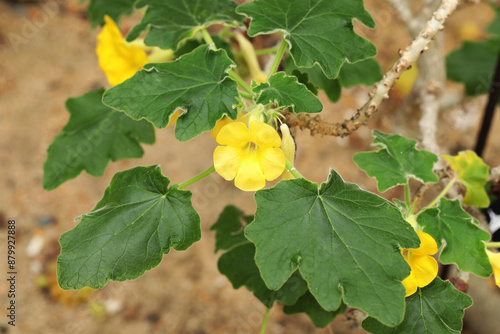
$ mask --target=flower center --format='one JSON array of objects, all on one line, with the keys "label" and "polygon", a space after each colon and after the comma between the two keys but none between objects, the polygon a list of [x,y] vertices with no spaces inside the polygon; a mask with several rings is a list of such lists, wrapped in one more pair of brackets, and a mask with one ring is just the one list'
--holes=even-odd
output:
[{"label": "flower center", "polygon": [[251,141],[247,143],[245,148],[248,153],[255,152],[258,150],[258,145]]}]

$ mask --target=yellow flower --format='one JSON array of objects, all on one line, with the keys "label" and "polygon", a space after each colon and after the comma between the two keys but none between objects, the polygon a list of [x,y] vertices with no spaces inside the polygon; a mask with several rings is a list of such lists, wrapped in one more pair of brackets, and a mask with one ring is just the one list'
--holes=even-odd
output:
[{"label": "yellow flower", "polygon": [[402,253],[405,259],[411,268],[411,274],[402,282],[406,289],[406,295],[407,297],[415,293],[418,287],[425,287],[433,281],[437,275],[438,271],[438,263],[433,257],[429,256],[437,253],[438,249],[435,241],[428,233],[416,231],[421,241],[420,247],[416,249],[402,249]]},{"label": "yellow flower", "polygon": [[493,268],[493,272],[495,280],[496,285],[500,288],[500,253],[494,253],[488,250],[487,249],[487,254],[489,258],[489,260]]},{"label": "yellow flower", "polygon": [[101,69],[105,73],[108,80],[111,85],[115,86],[130,78],[148,62],[148,58],[145,51],[136,46],[127,44],[115,22],[107,15],[105,17],[105,24],[102,29],[97,38],[97,44],[96,51]]},{"label": "yellow flower", "polygon": [[276,130],[271,126],[265,123],[258,121],[252,121],[248,129],[244,123],[238,122],[234,122],[226,125],[222,128],[217,136],[216,141],[221,145],[227,146],[219,146],[215,149],[213,157],[215,170],[225,179],[229,181],[234,179],[236,187],[245,191],[255,191],[264,187],[266,180],[273,180],[280,176],[285,169],[286,161],[282,150],[277,147],[281,147],[281,140]]}]

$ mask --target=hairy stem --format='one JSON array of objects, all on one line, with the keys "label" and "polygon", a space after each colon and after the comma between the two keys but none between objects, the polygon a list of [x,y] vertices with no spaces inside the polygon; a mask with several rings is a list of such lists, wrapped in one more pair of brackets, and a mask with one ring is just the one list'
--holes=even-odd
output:
[{"label": "hairy stem", "polygon": [[434,200],[428,205],[427,204],[427,208],[430,208],[436,205],[440,199],[446,195],[446,194],[451,188],[454,184],[456,180],[457,179],[452,179],[448,184]]},{"label": "hairy stem", "polygon": [[287,46],[287,42],[283,39],[277,52],[276,57],[274,60],[273,64],[269,73],[269,76],[273,75],[277,70]]},{"label": "hairy stem", "polygon": [[215,170],[214,166],[211,166],[210,168],[194,177],[184,182],[179,185],[179,189],[182,189],[197,182],[211,174],[211,173],[215,171]]}]

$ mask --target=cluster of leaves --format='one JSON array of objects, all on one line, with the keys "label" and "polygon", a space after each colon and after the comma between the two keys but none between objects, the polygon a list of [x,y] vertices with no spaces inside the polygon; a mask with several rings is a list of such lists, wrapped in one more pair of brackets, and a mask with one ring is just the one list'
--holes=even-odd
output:
[{"label": "cluster of leaves", "polygon": [[[237,6],[233,0],[186,0],[182,2],[153,0],[90,0],[89,13],[93,25],[102,25],[105,13],[116,20],[136,9],[147,8],[140,24],[133,28],[127,38],[133,40],[146,31],[145,45],[173,50],[177,58],[172,62],[147,64],[130,79],[108,90],[101,89],[67,101],[70,121],[49,148],[44,170],[44,188],[53,189],[85,170],[93,176],[101,176],[109,160],[138,157],[143,153],[140,143],[154,144],[154,128],[165,128],[175,112],[184,111],[175,124],[175,137],[184,142],[214,128],[225,115],[234,121],[244,98],[251,104],[271,105],[276,110],[316,113],[323,109],[316,95],[321,88],[332,101],[338,100],[342,87],[373,83],[381,78],[380,68],[372,58],[377,50],[370,42],[355,34],[352,21],[357,20],[371,28],[375,23],[360,1],[344,0],[257,0]],[[257,208],[255,216],[247,216],[233,206],[226,207],[212,229],[216,232],[216,251],[224,251],[218,262],[219,269],[236,288],[246,286],[268,308],[279,300],[288,314],[306,312],[317,327],[325,326],[348,306],[361,309],[370,316],[363,324],[365,329],[378,333],[410,333],[424,321],[430,333],[457,333],[460,329],[463,312],[471,303],[471,299],[438,278],[405,301],[405,290],[401,282],[411,271],[400,252],[401,248],[419,248],[419,238],[405,218],[414,213],[409,202],[395,204],[344,180],[332,169],[327,181],[319,185],[304,179],[281,181],[274,188],[257,191],[255,197]],[[170,249],[184,250],[201,238],[200,219],[191,203],[191,193],[163,176],[158,166],[134,168],[115,174],[102,199],[90,213],[83,215],[78,225],[61,236],[62,251],[58,261],[58,282],[64,289],[101,288],[110,280],[135,279],[157,265]],[[456,263],[460,269],[485,277],[492,273],[483,242],[490,238],[463,209],[459,202],[441,199],[437,206],[421,210],[417,217],[418,224],[444,248],[439,260],[444,263]],[[248,36],[280,32],[289,49],[284,72],[273,73],[262,84],[254,84],[241,94],[235,73],[236,64],[225,40],[214,36],[215,46],[197,41],[198,33],[215,23],[242,29],[245,16],[250,19]],[[431,170],[437,158],[433,153],[415,150],[416,142],[400,136],[374,132],[374,144],[380,151],[356,154],[354,161],[371,176],[376,177],[380,191],[407,184],[411,178],[427,183],[439,180]],[[484,167],[476,158],[463,155],[449,159],[457,180],[466,186],[470,204],[484,206]]]}]

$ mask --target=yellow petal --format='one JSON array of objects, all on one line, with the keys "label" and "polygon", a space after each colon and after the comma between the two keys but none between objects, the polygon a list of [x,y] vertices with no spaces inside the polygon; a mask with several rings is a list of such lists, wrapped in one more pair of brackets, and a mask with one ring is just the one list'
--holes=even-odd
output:
[{"label": "yellow petal", "polygon": [[229,117],[225,116],[220,120],[216,123],[215,127],[210,131],[211,136],[215,139],[216,139],[218,134],[222,128],[223,127],[228,124],[235,122],[240,122],[246,124],[247,118],[243,117],[247,114],[245,113],[239,113],[236,120],[232,121]]},{"label": "yellow petal", "polygon": [[436,260],[432,257],[427,255],[421,256],[416,255],[407,260],[407,261],[411,268],[411,275],[414,279],[418,287],[424,287],[431,283],[437,275],[438,271],[438,264]]},{"label": "yellow petal", "polygon": [[240,148],[233,147],[229,146],[218,146],[215,150],[213,156],[214,163],[214,167],[217,173],[227,180],[231,180],[234,179],[242,162],[245,152]]},{"label": "yellow petal", "polygon": [[257,155],[262,170],[266,180],[272,181],[281,175],[285,169],[286,161],[285,156],[282,150],[278,148],[259,148]]},{"label": "yellow petal", "polygon": [[488,250],[487,249],[487,253],[491,264],[493,268],[493,272],[495,280],[496,285],[500,288],[500,253],[494,253]]},{"label": "yellow petal", "polygon": [[244,146],[251,140],[250,135],[247,127],[244,123],[238,122],[234,122],[226,125],[222,127],[217,136],[216,139],[217,142],[222,145],[227,145],[235,147],[240,147]]},{"label": "yellow petal", "polygon": [[406,297],[407,297],[413,294],[417,291],[417,284],[414,277],[410,274],[407,278],[402,281],[403,285],[405,286],[406,292]]},{"label": "yellow petal", "polygon": [[250,130],[251,140],[260,147],[281,147],[281,139],[278,133],[273,127],[268,124],[262,122],[256,121],[250,122]]},{"label": "yellow petal", "polygon": [[255,153],[250,153],[245,156],[242,162],[235,179],[235,186],[240,189],[246,191],[255,191],[261,189],[265,186],[265,178],[260,166],[259,161]]},{"label": "yellow petal", "polygon": [[431,255],[436,254],[438,250],[436,241],[427,233],[419,231],[415,232],[417,233],[420,239],[421,243],[419,248],[417,249],[410,249],[411,252],[416,255]]},{"label": "yellow petal", "polygon": [[101,69],[102,69],[111,85],[117,85],[131,77],[147,63],[148,59],[146,53],[138,47],[127,45],[117,25],[109,16],[105,16],[105,24],[97,38],[97,44],[96,51]]}]

